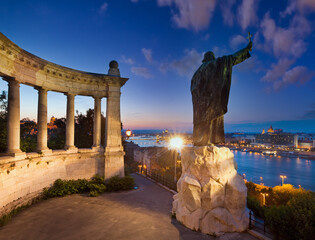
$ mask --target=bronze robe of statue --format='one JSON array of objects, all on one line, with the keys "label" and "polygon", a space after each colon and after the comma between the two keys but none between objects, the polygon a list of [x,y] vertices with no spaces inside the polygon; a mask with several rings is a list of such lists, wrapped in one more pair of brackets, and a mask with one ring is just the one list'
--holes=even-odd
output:
[{"label": "bronze robe of statue", "polygon": [[251,41],[247,47],[231,55],[215,58],[213,52],[206,52],[203,63],[195,73],[191,81],[191,89],[193,105],[193,121],[194,125],[193,134],[193,142],[195,146],[204,146],[212,144],[219,144],[225,142],[224,131],[224,115],[227,111],[231,83],[232,67],[237,64],[242,62],[250,57],[249,51],[251,50],[252,44]]}]

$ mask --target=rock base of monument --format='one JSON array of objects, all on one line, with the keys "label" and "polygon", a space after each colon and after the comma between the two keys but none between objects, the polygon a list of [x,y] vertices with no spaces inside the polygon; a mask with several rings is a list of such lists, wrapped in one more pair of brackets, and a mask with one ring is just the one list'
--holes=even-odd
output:
[{"label": "rock base of monument", "polygon": [[249,222],[248,211],[246,211],[246,205],[247,189],[242,177],[237,174],[237,169],[233,153],[227,148],[223,147],[219,148],[214,146],[212,147],[204,146],[206,147],[187,147],[182,150],[182,174],[177,184],[178,193],[174,195],[173,208],[173,212],[176,216],[177,220],[190,229],[213,235],[221,235],[227,232],[240,232],[246,230]]}]

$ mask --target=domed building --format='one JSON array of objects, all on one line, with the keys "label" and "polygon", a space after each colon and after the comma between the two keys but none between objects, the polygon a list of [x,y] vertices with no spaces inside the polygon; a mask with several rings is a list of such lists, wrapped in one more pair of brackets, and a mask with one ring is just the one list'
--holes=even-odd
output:
[{"label": "domed building", "polygon": [[267,132],[270,133],[274,133],[274,131],[272,127],[272,125],[271,125]]}]

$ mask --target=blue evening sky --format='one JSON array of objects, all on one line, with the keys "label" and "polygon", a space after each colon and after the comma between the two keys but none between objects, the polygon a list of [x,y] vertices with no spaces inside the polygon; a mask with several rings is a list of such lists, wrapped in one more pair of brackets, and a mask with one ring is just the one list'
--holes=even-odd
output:
[{"label": "blue evening sky", "polygon": [[[72,68],[90,72],[107,73],[109,63],[113,58],[119,62],[121,76],[131,78],[122,89],[121,110],[124,128],[137,129],[172,129],[178,131],[188,131],[192,129],[192,106],[190,90],[190,81],[194,72],[200,65],[204,52],[211,50],[218,56],[233,53],[247,45],[247,35],[249,30],[253,36],[253,46],[252,57],[234,68],[229,104],[229,112],[225,115],[226,131],[260,131],[272,124],[276,128],[282,128],[286,131],[300,131],[315,132],[315,45],[315,0],[222,0],[88,0],[46,1],[40,0],[24,1],[1,0],[0,15],[0,31],[20,47],[44,59]],[[37,119],[37,92],[32,87],[21,85],[21,118]],[[66,97],[60,93],[48,92],[48,116],[65,117],[66,107]],[[76,97],[75,108],[83,113],[89,108],[93,108],[93,100],[89,97]],[[0,90],[7,90],[7,85],[5,81],[0,80]],[[106,99],[103,99],[102,111],[106,112]]]}]

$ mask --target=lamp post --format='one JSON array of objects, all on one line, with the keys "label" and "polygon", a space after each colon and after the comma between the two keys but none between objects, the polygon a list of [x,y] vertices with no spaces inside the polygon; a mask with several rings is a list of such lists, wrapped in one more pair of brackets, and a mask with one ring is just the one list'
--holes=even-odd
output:
[{"label": "lamp post", "polygon": [[262,195],[263,199],[263,205],[267,205],[265,204],[266,202],[266,196],[268,196],[268,193],[259,193]]},{"label": "lamp post", "polygon": [[175,137],[170,139],[170,148],[174,150],[174,157],[175,165],[174,163],[175,168],[174,173],[174,180],[176,184],[177,181],[176,172],[177,160],[177,156],[178,150],[179,152],[182,147],[183,143],[183,142],[182,138],[179,137]]},{"label": "lamp post", "polygon": [[129,128],[126,132],[127,139],[129,139],[130,135],[131,137],[132,132]]},{"label": "lamp post", "polygon": [[284,179],[286,179],[288,177],[284,175],[280,175],[280,178],[282,178],[282,187],[284,184]]}]

